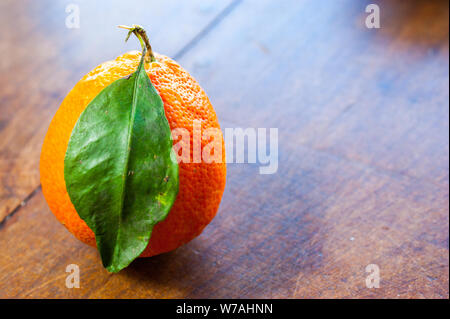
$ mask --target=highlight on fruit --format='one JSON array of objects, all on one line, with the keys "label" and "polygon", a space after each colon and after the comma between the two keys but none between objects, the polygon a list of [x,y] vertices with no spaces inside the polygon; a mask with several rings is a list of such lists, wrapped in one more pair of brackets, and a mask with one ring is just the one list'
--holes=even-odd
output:
[{"label": "highlight on fruit", "polygon": [[[97,247],[104,267],[110,272],[117,272],[126,267],[136,258],[153,256],[173,250],[195,238],[216,215],[225,186],[226,174],[224,141],[216,114],[206,94],[196,80],[174,60],[153,51],[146,33],[140,25],[118,27],[128,30],[126,41],[133,34],[141,43],[141,52],[136,51],[128,52],[111,61],[104,62],[83,77],[68,94],[53,118],[46,135],[41,153],[40,168],[42,189],[49,207],[58,220],[78,239],[89,245]],[[207,136],[188,143],[182,136],[198,134],[198,123]],[[181,138],[174,148],[174,136]]]}]

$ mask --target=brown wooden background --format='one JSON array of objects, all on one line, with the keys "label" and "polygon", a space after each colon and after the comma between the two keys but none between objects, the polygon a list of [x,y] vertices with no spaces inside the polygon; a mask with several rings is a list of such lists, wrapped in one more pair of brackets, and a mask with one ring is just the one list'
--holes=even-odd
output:
[{"label": "brown wooden background", "polygon": [[[342,0],[301,1],[293,0],[273,1],[205,0],[183,1],[24,1],[2,0],[0,6],[0,298],[216,298],[220,297],[291,298],[449,298],[449,9],[447,1],[374,1],[381,7],[381,29],[368,29],[364,26],[366,1]],[[97,251],[79,242],[60,225],[48,209],[39,186],[38,164],[41,145],[50,120],[64,97],[81,76],[97,65],[137,46],[136,40],[124,45],[124,32],[116,29],[116,24],[141,24],[147,28],[155,50],[173,57],[196,77],[211,98],[223,127],[279,127],[279,169],[275,175],[259,175],[256,164],[229,164],[226,190],[218,215],[199,238],[173,252],[150,259],[140,259],[118,274],[109,274],[102,268]],[[65,288],[66,266],[73,263],[81,267],[81,289]],[[80,29],[65,28],[65,8],[70,2],[80,6]],[[374,263],[381,268],[381,288],[367,289],[365,266]]]}]

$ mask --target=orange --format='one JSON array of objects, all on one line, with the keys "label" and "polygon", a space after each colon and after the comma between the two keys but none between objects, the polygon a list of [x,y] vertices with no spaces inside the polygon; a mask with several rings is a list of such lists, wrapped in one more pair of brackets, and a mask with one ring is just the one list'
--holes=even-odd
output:
[{"label": "orange", "polygon": [[[67,193],[64,177],[64,159],[71,133],[80,115],[93,98],[104,88],[116,80],[134,72],[139,64],[141,53],[133,51],[123,54],[114,60],[103,63],[84,76],[67,95],[51,122],[43,144],[40,161],[40,171],[42,190],[50,209],[59,221],[74,235],[80,240],[92,246],[96,245],[94,233],[78,215]],[[154,227],[150,241],[141,257],[146,257],[170,251],[188,242],[201,233],[204,228],[214,217],[218,209],[225,186],[226,176],[225,153],[222,150],[222,163],[179,163],[179,192],[173,206],[166,219]],[[155,54],[156,61],[146,65],[147,74],[160,95],[164,104],[165,113],[171,129],[184,128],[190,132],[191,140],[191,159],[192,157],[193,120],[200,120],[202,130],[209,128],[220,128],[215,112],[207,96],[196,80],[176,62],[163,55]],[[202,140],[202,148],[209,142]]]}]

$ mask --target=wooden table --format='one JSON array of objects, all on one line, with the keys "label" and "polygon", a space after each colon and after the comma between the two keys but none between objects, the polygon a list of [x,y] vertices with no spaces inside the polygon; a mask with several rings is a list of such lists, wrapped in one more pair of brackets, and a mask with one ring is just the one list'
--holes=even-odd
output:
[{"label": "wooden table", "polygon": [[[447,1],[372,1],[380,6],[381,29],[368,29],[365,25],[367,1],[228,0],[158,1],[148,5],[146,1],[4,1],[0,2],[0,104],[0,298],[7,298],[343,298],[449,298],[449,6]],[[41,193],[38,168],[40,149],[49,122],[66,94],[81,77],[95,66],[124,52],[138,47],[134,40],[124,44],[124,32],[116,29],[116,24],[142,24],[147,28],[155,50],[173,57],[202,84],[216,109],[222,127],[274,127],[279,129],[279,168],[275,175],[259,175],[259,164],[229,164],[226,190],[217,216],[200,237],[173,252],[148,259],[140,259],[118,274],[109,274],[102,268],[97,251],[76,240],[52,215]],[[66,267],[70,264],[80,265],[81,288],[66,289]],[[66,4],[78,4],[80,12],[80,28],[66,28]],[[378,265],[380,272],[380,288],[366,288],[366,266],[370,264]]]}]

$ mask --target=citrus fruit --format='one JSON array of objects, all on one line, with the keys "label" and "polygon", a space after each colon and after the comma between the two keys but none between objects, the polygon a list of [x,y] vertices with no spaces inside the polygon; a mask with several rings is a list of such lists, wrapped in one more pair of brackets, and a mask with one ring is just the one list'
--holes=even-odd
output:
[{"label": "citrus fruit", "polygon": [[[68,193],[64,173],[65,157],[71,135],[82,113],[93,99],[106,87],[117,80],[129,76],[137,69],[142,54],[136,50],[124,54],[111,61],[104,62],[85,75],[66,96],[51,122],[43,144],[40,160],[40,175],[43,194],[51,210],[58,220],[77,238],[88,245],[96,246],[95,234],[77,212]],[[188,242],[201,233],[204,228],[214,217],[218,209],[225,186],[226,176],[225,153],[223,150],[221,163],[207,163],[179,162],[179,190],[172,207],[166,218],[154,227],[147,246],[139,257],[147,257],[170,251]],[[171,129],[184,128],[190,133],[191,160],[193,143],[192,139],[194,119],[200,121],[202,130],[210,128],[220,129],[216,114],[205,92],[194,78],[175,61],[166,56],[155,53],[151,62],[145,64],[145,71],[162,100],[165,115]],[[207,140],[201,139],[202,148],[207,144]]]}]

